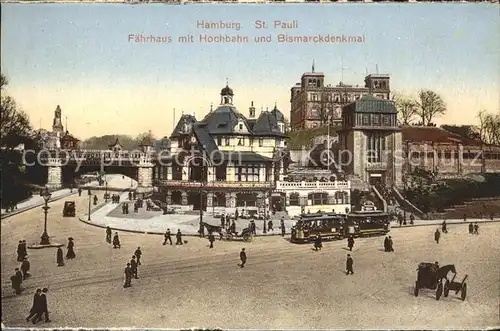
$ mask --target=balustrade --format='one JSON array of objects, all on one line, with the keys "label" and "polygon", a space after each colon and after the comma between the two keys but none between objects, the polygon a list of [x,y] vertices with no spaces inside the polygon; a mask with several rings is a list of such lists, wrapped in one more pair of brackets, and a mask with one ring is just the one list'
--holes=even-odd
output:
[{"label": "balustrade", "polygon": [[165,186],[186,187],[193,187],[197,188],[201,187],[214,188],[273,188],[273,182],[241,182],[219,181],[211,181],[204,183],[198,182],[177,180],[155,179],[154,182],[157,185]]},{"label": "balustrade", "polygon": [[350,189],[350,181],[320,182],[321,181],[311,182],[307,182],[304,181],[300,182],[276,182],[276,190],[299,189],[304,189],[304,190],[317,188],[326,189]]}]

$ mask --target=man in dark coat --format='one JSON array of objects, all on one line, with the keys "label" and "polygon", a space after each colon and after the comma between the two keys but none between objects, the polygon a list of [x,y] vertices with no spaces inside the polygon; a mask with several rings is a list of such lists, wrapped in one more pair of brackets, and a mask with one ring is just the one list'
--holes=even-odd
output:
[{"label": "man in dark coat", "polygon": [[348,242],[348,247],[351,252],[354,245],[354,239],[352,235],[350,237],[349,235]]},{"label": "man in dark coat", "polygon": [[14,289],[16,295],[20,295],[21,293],[22,275],[18,268],[15,269],[15,274],[12,276],[11,277],[12,288]]},{"label": "man in dark coat", "polygon": [[472,221],[469,225],[468,230],[469,228],[469,234],[473,234],[474,227]]},{"label": "man in dark coat", "polygon": [[46,294],[49,290],[46,288],[44,288],[39,298],[39,303],[37,314],[35,318],[33,320],[33,324],[35,324],[39,321],[41,320],[43,313],[45,316],[45,321],[46,323],[51,322],[49,318],[48,306]]},{"label": "man in dark coat", "polygon": [[31,276],[28,272],[30,269],[30,264],[28,260],[27,256],[26,256],[23,261],[21,265],[22,279],[25,280],[29,277]]},{"label": "man in dark coat", "polygon": [[142,255],[142,251],[141,251],[140,247],[137,247],[136,251],[134,253],[135,257],[136,255],[137,261],[137,265],[141,265],[141,261],[140,260]]},{"label": "man in dark coat", "polygon": [[392,237],[390,235],[388,238],[388,249],[389,249],[388,251],[390,252],[394,252],[393,245]]},{"label": "man in dark coat", "polygon": [[476,222],[474,226],[474,234],[478,234],[476,235],[480,234],[478,233],[479,229],[479,226],[477,222]]},{"label": "man in dark coat", "polygon": [[241,262],[240,267],[243,268],[246,262],[247,258],[245,250],[245,248],[242,248],[241,252],[240,253],[240,258]]},{"label": "man in dark coat", "polygon": [[38,311],[38,308],[40,304],[39,299],[42,292],[42,289],[38,288],[35,293],[33,298],[33,302],[32,306],[30,310],[30,314],[26,317],[26,320],[27,322],[36,315],[37,315]]},{"label": "man in dark coat", "polygon": [[384,240],[384,250],[385,252],[389,252],[389,238],[386,236]]},{"label": "man in dark coat", "polygon": [[436,229],[435,233],[434,234],[434,238],[437,244],[439,243],[440,235],[441,235],[439,229]]},{"label": "man in dark coat", "polygon": [[76,255],[74,251],[74,242],[72,237],[70,237],[68,238],[67,251],[66,258],[69,259],[73,259],[77,256]]},{"label": "man in dark coat", "polygon": [[182,238],[182,234],[180,230],[179,228],[176,234],[176,245],[183,245]]},{"label": "man in dark coat", "polygon": [[63,251],[61,247],[58,247],[56,255],[56,261],[58,266],[64,266],[64,264]]},{"label": "man in dark coat", "polygon": [[115,234],[113,238],[113,248],[121,248],[120,240],[119,239],[118,232],[115,232]]},{"label": "man in dark coat", "polygon": [[210,247],[208,248],[212,248],[214,247],[213,244],[215,240],[215,238],[212,232],[210,232],[208,238],[208,239],[210,243]]},{"label": "man in dark coat", "polygon": [[252,235],[256,235],[256,225],[254,220],[251,220],[250,224],[250,228]]},{"label": "man in dark coat", "polygon": [[23,243],[21,239],[18,244],[17,253],[17,260],[18,262],[22,262],[24,257],[23,254],[24,254],[23,247]]},{"label": "man in dark coat", "polygon": [[273,224],[272,220],[269,220],[268,223],[268,231],[273,231]]},{"label": "man in dark coat", "polygon": [[236,233],[236,228],[235,221],[233,220],[229,229],[229,232],[232,233]]},{"label": "man in dark coat", "polygon": [[442,231],[443,233],[447,233],[448,232],[447,230],[447,226],[446,221],[443,221],[442,226]]},{"label": "man in dark coat", "polygon": [[225,216],[223,213],[220,220],[221,224],[221,227],[224,228],[225,226]]},{"label": "man in dark coat", "polygon": [[78,194],[80,197],[82,193],[82,189],[80,188],[78,188]]},{"label": "man in dark coat", "polygon": [[352,274],[354,274],[353,269],[353,260],[350,254],[347,254],[346,267],[346,273],[347,275]]},{"label": "man in dark coat", "polygon": [[127,265],[125,269],[124,268],[125,280],[124,288],[131,287],[132,271],[131,266],[130,268],[130,263],[127,263]]},{"label": "man in dark coat", "polygon": [[93,202],[94,205],[97,205],[98,199],[97,195],[94,195]]},{"label": "man in dark coat", "polygon": [[322,246],[322,239],[320,235],[318,234],[317,234],[315,239],[314,242],[314,246],[316,251],[321,250]]},{"label": "man in dark coat", "polygon": [[134,255],[131,260],[130,263],[130,267],[133,275],[135,279],[138,279],[138,274],[137,276],[138,269],[138,265],[136,261],[136,256]]},{"label": "man in dark coat", "polygon": [[284,220],[283,216],[280,222],[281,232],[283,238],[285,235],[286,229],[284,221]]},{"label": "man in dark coat", "polygon": [[112,230],[111,229],[108,225],[106,228],[106,242],[111,243]]},{"label": "man in dark coat", "polygon": [[166,233],[164,235],[164,240],[163,245],[167,245],[166,244],[168,240],[171,246],[172,244],[172,242],[170,229],[167,229]]},{"label": "man in dark coat", "polygon": [[414,223],[415,218],[413,214],[410,214],[410,224],[413,225]]}]

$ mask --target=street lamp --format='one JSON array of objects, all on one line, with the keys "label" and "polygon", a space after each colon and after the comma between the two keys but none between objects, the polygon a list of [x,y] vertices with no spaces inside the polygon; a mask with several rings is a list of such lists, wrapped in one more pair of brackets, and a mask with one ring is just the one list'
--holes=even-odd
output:
[{"label": "street lamp", "polygon": [[44,230],[42,235],[41,238],[40,244],[43,245],[50,245],[50,238],[47,232],[47,218],[48,210],[51,208],[47,205],[51,197],[51,195],[48,190],[48,188],[46,188],[42,195],[45,204],[42,208],[44,211]]},{"label": "street lamp", "polygon": [[89,202],[88,217],[88,221],[91,221],[91,200],[92,194],[90,189],[88,189]]},{"label": "street lamp", "polygon": [[108,194],[108,184],[106,178],[105,179],[105,193],[104,197],[105,199],[105,203],[107,203],[109,197]]}]

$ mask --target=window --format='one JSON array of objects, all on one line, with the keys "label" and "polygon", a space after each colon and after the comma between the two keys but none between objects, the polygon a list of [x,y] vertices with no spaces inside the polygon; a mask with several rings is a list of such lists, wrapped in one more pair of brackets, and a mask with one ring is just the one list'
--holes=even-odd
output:
[{"label": "window", "polygon": [[251,182],[255,181],[258,182],[259,180],[259,170],[260,170],[259,166],[249,165],[251,166],[245,166],[237,167],[236,170],[236,177],[238,181],[243,182]]},{"label": "window", "polygon": [[289,198],[289,202],[290,206],[299,206],[300,204],[299,198],[299,194],[297,193],[291,193]]},{"label": "window", "polygon": [[263,138],[259,138],[259,147],[263,147],[264,145],[264,139]]},{"label": "window", "polygon": [[255,138],[251,137],[249,139],[249,146],[251,147],[253,145],[254,139]]},{"label": "window", "polygon": [[239,130],[243,130],[243,124],[240,123],[239,126]]},{"label": "window", "polygon": [[217,145],[220,146],[222,145],[222,138],[221,137],[217,137]]},{"label": "window", "polygon": [[243,146],[244,144],[244,139],[240,139],[242,138],[238,139],[238,146]]},{"label": "window", "polygon": [[326,193],[313,193],[308,195],[308,200],[310,200],[312,201],[312,205],[324,205],[328,204],[328,194]]},{"label": "window", "polygon": [[384,115],[383,118],[383,125],[386,126],[391,126],[391,115]]},{"label": "window", "polygon": [[373,133],[367,137],[367,162],[382,162],[382,154],[386,149],[386,137],[379,133]]},{"label": "window", "polygon": [[225,145],[228,146],[230,145],[230,138],[225,138]]},{"label": "window", "polygon": [[373,114],[372,117],[372,124],[376,126],[379,126],[380,124],[380,116],[377,114]]},{"label": "window", "polygon": [[318,101],[318,96],[316,94],[313,94],[311,95],[312,101]]},{"label": "window", "polygon": [[365,114],[363,114],[362,117],[362,125],[365,126],[370,125],[370,120],[369,115]]}]

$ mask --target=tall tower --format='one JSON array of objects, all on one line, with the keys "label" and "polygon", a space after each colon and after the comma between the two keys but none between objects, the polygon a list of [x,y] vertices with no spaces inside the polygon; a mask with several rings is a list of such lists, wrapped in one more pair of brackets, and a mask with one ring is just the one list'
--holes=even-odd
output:
[{"label": "tall tower", "polygon": [[380,74],[371,74],[365,77],[365,87],[370,89],[370,94],[382,99],[390,100],[390,76],[387,74]]},{"label": "tall tower", "polygon": [[54,116],[52,129],[53,131],[54,132],[62,134],[64,132],[64,128],[62,124],[62,113],[61,109],[59,105],[57,105]]},{"label": "tall tower", "polygon": [[249,108],[249,117],[250,119],[254,119],[256,114],[255,115],[256,110],[254,106],[254,104],[252,100],[251,102],[251,106]]},{"label": "tall tower", "polygon": [[220,96],[221,94],[221,105],[231,105],[232,107],[233,102],[233,98],[234,94],[232,89],[227,85],[221,91]]}]

